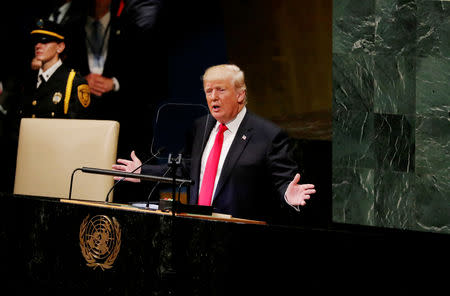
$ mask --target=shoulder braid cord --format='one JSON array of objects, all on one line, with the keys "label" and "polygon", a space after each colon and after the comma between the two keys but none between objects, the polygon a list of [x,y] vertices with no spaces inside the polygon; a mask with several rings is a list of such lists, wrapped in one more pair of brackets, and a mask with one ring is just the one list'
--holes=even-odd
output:
[{"label": "shoulder braid cord", "polygon": [[69,106],[69,102],[70,100],[73,82],[76,73],[72,68],[71,72],[70,72],[67,80],[66,89],[64,103],[64,114],[67,114]]}]

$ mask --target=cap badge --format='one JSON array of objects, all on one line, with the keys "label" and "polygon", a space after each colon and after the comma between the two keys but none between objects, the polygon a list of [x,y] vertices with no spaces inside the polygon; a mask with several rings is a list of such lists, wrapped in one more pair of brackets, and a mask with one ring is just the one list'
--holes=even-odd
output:
[{"label": "cap badge", "polygon": [[44,23],[43,19],[39,19],[36,24],[38,27],[42,29],[44,27]]}]

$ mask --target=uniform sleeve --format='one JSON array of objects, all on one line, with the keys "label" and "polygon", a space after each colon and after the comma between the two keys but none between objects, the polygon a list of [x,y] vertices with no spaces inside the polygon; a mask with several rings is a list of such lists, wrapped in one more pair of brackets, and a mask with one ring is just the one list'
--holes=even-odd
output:
[{"label": "uniform sleeve", "polygon": [[91,100],[90,89],[88,85],[86,80],[77,73],[74,78],[72,85],[70,102],[69,104],[68,117],[76,119],[83,119],[92,118],[91,109]]}]

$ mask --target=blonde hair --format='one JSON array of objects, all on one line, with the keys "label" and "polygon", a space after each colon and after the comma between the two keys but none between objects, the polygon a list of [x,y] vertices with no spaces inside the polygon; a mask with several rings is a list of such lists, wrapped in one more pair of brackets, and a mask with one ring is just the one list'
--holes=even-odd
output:
[{"label": "blonde hair", "polygon": [[207,81],[223,79],[231,78],[233,84],[238,91],[246,91],[246,87],[244,74],[242,70],[237,66],[233,64],[223,64],[219,65],[213,66],[206,70],[202,78],[203,82]]}]

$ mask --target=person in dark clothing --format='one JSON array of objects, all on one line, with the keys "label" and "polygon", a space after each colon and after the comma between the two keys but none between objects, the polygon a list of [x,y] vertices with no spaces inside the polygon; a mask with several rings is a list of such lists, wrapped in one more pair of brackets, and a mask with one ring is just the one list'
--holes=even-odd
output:
[{"label": "person in dark clothing", "polygon": [[76,71],[65,66],[60,59],[60,54],[65,50],[64,35],[59,25],[53,22],[40,19],[36,24],[36,28],[32,30],[31,35],[34,46],[35,57],[32,62],[32,68],[39,69],[32,72],[29,79],[24,88],[24,95],[21,103],[18,109],[19,117],[62,118],[89,118],[90,94],[90,89],[86,80],[82,77]]}]

